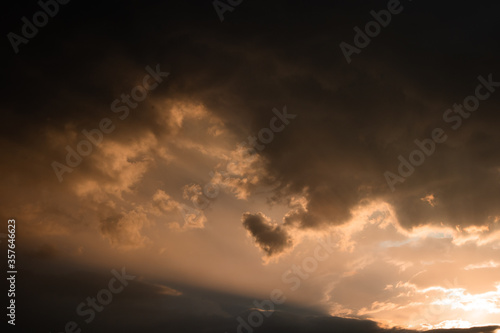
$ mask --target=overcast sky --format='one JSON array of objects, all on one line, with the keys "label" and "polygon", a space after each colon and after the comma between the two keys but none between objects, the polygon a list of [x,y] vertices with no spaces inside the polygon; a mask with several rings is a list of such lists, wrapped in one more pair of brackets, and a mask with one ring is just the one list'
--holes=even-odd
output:
[{"label": "overcast sky", "polygon": [[[441,3],[421,0],[361,1],[69,1],[8,3],[2,15],[3,55],[0,146],[2,150],[0,208],[5,233],[8,219],[16,219],[17,303],[16,330],[63,332],[68,322],[71,330],[86,332],[373,332],[464,328],[471,332],[495,332],[500,326],[500,125],[499,4],[468,1]],[[0,238],[2,251],[7,252],[7,239]],[[97,297],[94,309],[86,299]]]}]

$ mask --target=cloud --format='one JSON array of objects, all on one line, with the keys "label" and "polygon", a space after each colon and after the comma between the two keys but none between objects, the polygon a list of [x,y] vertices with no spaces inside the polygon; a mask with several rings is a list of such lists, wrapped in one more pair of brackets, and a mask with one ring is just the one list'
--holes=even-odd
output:
[{"label": "cloud", "polygon": [[[45,331],[56,331],[63,328],[68,321],[75,321],[81,329],[87,328],[97,333],[119,330],[121,332],[133,333],[146,331],[155,333],[170,331],[185,333],[203,331],[208,333],[227,332],[235,332],[242,321],[246,321],[254,311],[251,307],[253,300],[224,294],[191,289],[181,285],[172,287],[165,283],[153,283],[140,277],[128,283],[127,287],[121,293],[113,295],[112,303],[101,313],[96,313],[96,320],[89,324],[85,323],[84,316],[80,316],[74,311],[79,304],[108,286],[111,274],[107,272],[72,271],[57,275],[35,272],[27,270],[18,280],[36,290],[43,290],[42,294],[20,289],[18,296],[20,310],[33,312],[32,320],[16,322],[16,326],[26,331],[39,329]],[[321,314],[310,314],[310,310],[299,308],[287,308],[281,305],[268,317],[260,313],[264,318],[261,325],[253,330],[264,333],[279,332],[301,333],[312,332],[323,333],[339,331],[353,333],[416,333],[420,331],[398,328],[385,328],[373,321],[342,318]],[[491,326],[457,330],[441,330],[423,331],[430,333],[493,333],[500,326]],[[50,307],[44,306],[48,299],[52,300]],[[127,269],[127,274],[135,273]],[[137,322],[137,315],[141,320]]]},{"label": "cloud", "polygon": [[500,266],[500,263],[491,260],[489,261],[476,264],[472,264],[468,265],[463,269],[467,270],[470,270],[488,268],[495,268]]},{"label": "cloud", "polygon": [[153,202],[153,205],[158,208],[161,212],[168,213],[178,209],[180,204],[178,202],[171,198],[171,196],[166,193],[162,190],[158,189],[155,193],[152,198]]},{"label": "cloud", "polygon": [[49,244],[45,243],[37,249],[36,250],[32,250],[27,252],[27,255],[36,259],[42,260],[51,259],[55,257],[59,254],[59,249],[55,246],[53,244]]},{"label": "cloud", "polygon": [[[20,232],[35,240],[51,236],[59,254],[66,251],[57,243],[81,237],[104,237],[113,247],[131,250],[145,248],[156,234],[160,244],[176,228],[190,232],[192,244],[217,244],[220,256],[211,256],[222,267],[229,247],[245,261],[251,253],[237,241],[237,231],[229,227],[245,211],[262,212],[243,215],[243,226],[266,257],[275,257],[300,245],[301,237],[311,231],[328,233],[334,229],[339,239],[337,253],[299,293],[322,289],[306,301],[321,302],[340,314],[393,318],[405,324],[409,311],[426,315],[433,301],[446,300],[457,287],[439,294],[414,292],[442,286],[453,276],[460,276],[460,300],[494,294],[500,241],[500,173],[499,90],[495,91],[456,131],[442,119],[442,113],[475,91],[478,75],[492,74],[494,82],[499,80],[497,30],[498,3],[432,4],[431,16],[428,3],[404,2],[405,11],[348,66],[338,47],[338,42],[352,38],[354,26],[364,24],[373,5],[357,1],[308,7],[302,2],[280,0],[269,3],[249,2],[236,10],[221,26],[209,1],[201,11],[189,2],[136,2],[122,7],[113,2],[98,6],[79,6],[60,14],[52,27],[25,46],[19,56],[8,58],[2,80],[4,89],[0,109],[5,119],[0,126],[0,148],[5,156],[0,165],[0,214],[3,220],[15,216],[24,225]],[[60,184],[50,166],[52,161],[65,161],[65,145],[73,146],[84,137],[81,130],[95,128],[104,116],[113,120],[117,129]],[[385,171],[397,172],[399,154],[406,158],[416,147],[414,140],[428,138],[434,127],[442,127],[448,138],[413,174],[391,192],[383,176]],[[109,105],[142,81],[145,66],[158,64],[172,74],[121,122]],[[273,107],[285,105],[297,118],[250,160],[236,145],[269,125]],[[240,199],[237,204],[221,195],[217,202],[231,203],[217,211],[193,209],[189,200],[202,200],[202,184],[211,182]],[[462,325],[459,312],[423,318],[436,326]],[[29,5],[20,5],[21,11],[5,16],[10,27],[19,27],[19,18],[33,12]],[[219,274],[220,282],[238,290],[252,290],[230,274]],[[375,201],[385,206],[379,214],[360,216],[356,210]],[[198,280],[202,264],[194,259],[177,258],[192,269],[190,281]],[[205,323],[179,318],[178,327],[185,330]],[[37,252],[41,245],[25,241],[25,249]],[[37,255],[50,260],[51,250],[45,249]],[[88,244],[85,251],[98,250],[101,244]],[[304,320],[307,324],[323,327],[317,320]],[[263,184],[271,190],[256,196]],[[188,183],[189,190],[184,200],[182,190]],[[494,314],[483,319],[498,322]],[[272,222],[284,216],[282,225]],[[161,222],[173,223],[163,230]],[[416,289],[403,287],[412,282]],[[423,296],[437,297],[427,302]]]},{"label": "cloud", "polygon": [[[497,229],[496,223],[481,228],[470,227],[465,230],[448,226],[421,226],[408,230],[400,225],[391,206],[384,203],[372,203],[353,212],[353,219],[346,224],[332,228],[328,231],[340,238],[338,251],[325,266],[325,275],[318,274],[314,280],[314,285],[323,285],[324,301],[332,315],[368,318],[390,326],[404,326],[420,329],[478,326],[482,323],[495,323],[500,307],[497,254],[496,243],[477,241],[491,238],[491,232]],[[311,247],[310,241],[305,240],[302,246],[297,245],[298,249]],[[470,236],[475,236],[474,241],[468,240]],[[306,288],[312,288],[306,280]]]},{"label": "cloud", "polygon": [[283,227],[272,223],[268,217],[261,213],[254,214],[244,213],[242,219],[243,226],[253,238],[257,246],[269,257],[277,255],[292,247],[293,243],[291,238]]},{"label": "cloud", "polygon": [[[167,35],[163,29],[154,30],[166,40],[160,48],[153,36],[138,37],[148,29],[143,27],[127,40],[105,31],[98,38],[90,33],[78,34],[71,41],[55,38],[54,50],[69,52],[64,59],[81,59],[77,68],[69,60],[53,59],[51,53],[40,53],[40,61],[30,60],[28,65],[16,62],[7,78],[11,79],[2,108],[15,123],[24,123],[15,134],[5,125],[2,147],[11,157],[2,171],[35,189],[46,182],[51,192],[68,190],[49,185],[50,161],[64,159],[64,146],[79,140],[81,129],[93,127],[106,115],[116,121],[117,130],[105,139],[100,151],[67,178],[76,179],[71,188],[81,195],[103,192],[119,195],[142,184],[162,157],[191,164],[190,155],[195,150],[209,159],[219,159],[223,169],[229,158],[239,162],[239,156],[229,154],[237,144],[269,124],[272,108],[285,103],[298,118],[258,155],[258,162],[229,168],[239,177],[212,179],[242,199],[249,198],[266,178],[283,185],[274,195],[285,199],[307,193],[307,210],[289,215],[289,222],[302,228],[325,228],[347,222],[354,208],[364,200],[383,200],[393,206],[402,225],[408,228],[422,224],[483,225],[500,214],[497,203],[500,196],[497,184],[499,163],[495,150],[500,139],[494,125],[498,100],[493,97],[482,103],[480,109],[456,132],[448,130],[440,115],[455,102],[459,102],[474,90],[478,75],[493,72],[497,64],[490,60],[477,67],[474,59],[482,54],[485,36],[474,34],[460,42],[474,54],[458,64],[453,52],[458,47],[445,38],[434,49],[427,41],[437,39],[432,30],[419,32],[418,40],[426,42],[414,53],[406,34],[412,34],[423,12],[419,6],[405,12],[408,21],[400,22],[401,31],[383,31],[391,41],[377,40],[379,46],[370,45],[370,54],[363,53],[353,66],[347,66],[335,41],[345,39],[360,14],[354,4],[340,9],[332,5],[323,11],[310,13],[312,22],[327,12],[336,17],[321,32],[311,25],[299,36],[291,31],[273,31],[274,15],[258,11],[258,6],[246,9],[261,18],[262,27],[220,32],[218,26],[201,26],[193,21],[188,30],[191,37],[178,44],[177,36],[184,34],[186,27],[175,26]],[[415,148],[413,140],[425,138],[435,125],[445,128],[450,137],[393,195],[389,190],[382,174],[387,170],[396,171],[399,154],[406,156]],[[140,81],[151,58],[144,45],[154,45],[162,67],[173,74],[122,122],[110,109],[110,103]],[[443,34],[456,24],[466,31],[466,22],[455,22],[451,14],[434,23]],[[76,56],[87,53],[82,45],[90,41],[98,45],[107,45],[102,54],[83,59]],[[303,11],[295,4],[279,3],[276,8],[298,13]],[[164,11],[159,3],[151,8],[141,8],[153,16]],[[473,19],[494,11],[479,7]],[[22,85],[24,93],[33,97],[28,100],[13,89]],[[409,65],[416,62],[430,70],[420,71]],[[56,71],[47,72],[53,63],[60,64]],[[29,114],[30,123],[24,122],[20,114]],[[435,74],[434,60],[439,63],[439,75]],[[91,28],[104,22],[85,22]],[[82,29],[72,22],[67,29]],[[306,52],[320,47],[324,52]],[[422,201],[431,192],[433,200]],[[129,43],[141,45],[134,48],[126,47]],[[481,24],[488,26],[488,20],[480,19]],[[215,176],[222,171],[215,167]],[[29,156],[27,162],[20,156]]]},{"label": "cloud", "polygon": [[109,240],[112,245],[118,248],[128,250],[144,247],[148,242],[148,238],[141,234],[143,227],[150,225],[147,215],[141,210],[133,210],[124,214],[120,214],[108,217],[100,221],[100,230],[103,236]]}]

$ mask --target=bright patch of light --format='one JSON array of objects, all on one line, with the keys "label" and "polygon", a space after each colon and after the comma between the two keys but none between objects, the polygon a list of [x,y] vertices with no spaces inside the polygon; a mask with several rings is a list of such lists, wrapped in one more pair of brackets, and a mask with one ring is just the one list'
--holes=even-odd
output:
[{"label": "bright patch of light", "polygon": [[442,329],[463,328],[469,328],[473,326],[470,322],[463,320],[447,320],[435,325],[428,325],[430,326],[425,328],[434,329]]}]

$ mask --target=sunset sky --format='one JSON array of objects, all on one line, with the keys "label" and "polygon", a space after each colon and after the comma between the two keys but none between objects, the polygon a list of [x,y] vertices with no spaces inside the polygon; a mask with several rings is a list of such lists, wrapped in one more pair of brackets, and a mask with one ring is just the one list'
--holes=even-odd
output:
[{"label": "sunset sky", "polygon": [[[410,1],[150,1],[69,1],[41,0],[7,4],[1,20],[4,33],[0,146],[2,150],[0,204],[2,253],[7,254],[7,219],[16,219],[16,326],[9,325],[12,332],[245,332],[405,332],[463,328],[465,332],[500,332],[500,84],[499,3]],[[47,22],[30,31],[33,20],[41,19],[45,7]],[[89,298],[98,302],[92,310]]]}]

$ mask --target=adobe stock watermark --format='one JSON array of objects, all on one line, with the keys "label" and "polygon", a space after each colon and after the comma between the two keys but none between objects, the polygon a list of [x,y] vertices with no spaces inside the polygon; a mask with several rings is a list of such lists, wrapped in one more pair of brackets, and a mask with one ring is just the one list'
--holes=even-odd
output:
[{"label": "adobe stock watermark", "polygon": [[[429,158],[436,150],[436,144],[445,142],[448,137],[443,129],[438,127],[433,129],[430,138],[426,138],[421,141],[417,139],[414,142],[417,148],[410,153],[407,159],[401,155],[398,156],[399,163],[398,170],[398,174],[388,171],[384,172],[384,176],[388,185],[393,193],[395,190],[395,185],[403,182],[414,173],[415,168],[423,164],[428,156]],[[482,76],[478,76],[479,84],[475,87],[474,95],[470,95],[465,98],[461,104],[453,104],[453,108],[448,109],[444,112],[442,117],[445,123],[451,124],[451,128],[455,130],[459,129],[463,123],[463,119],[468,119],[474,111],[478,109],[481,101],[487,100],[496,89],[500,86],[500,82],[493,81],[491,72],[486,79]]]},{"label": "adobe stock watermark", "polygon": [[[116,127],[110,118],[105,117],[100,120],[98,127],[90,130],[84,129],[81,132],[87,140],[83,139],[78,142],[75,149],[68,145],[65,148],[67,152],[65,160],[67,165],[56,161],[52,161],[51,165],[59,182],[63,182],[63,174],[70,173],[82,163],[84,157],[88,156],[93,152],[94,146],[97,147],[102,143],[104,135],[112,133]],[[120,99],[116,99],[112,102],[110,107],[112,112],[119,114],[118,118],[123,121],[129,116],[130,108],[135,109],[138,105],[138,103],[144,100],[148,96],[149,92],[157,88],[164,78],[168,77],[169,72],[162,72],[158,63],[154,71],[150,66],[144,67],[148,73],[143,77],[142,84],[134,87],[129,94],[122,93]]]},{"label": "adobe stock watermark", "polygon": [[371,40],[379,35],[382,29],[388,26],[392,19],[392,15],[397,15],[403,11],[403,6],[401,5],[399,0],[389,0],[387,4],[387,10],[380,10],[378,13],[373,10],[369,12],[374,19],[365,24],[364,31],[362,31],[357,25],[353,29],[356,33],[353,39],[354,46],[343,41],[339,45],[348,64],[352,62],[351,56],[354,54],[360,54],[362,49],[366,48],[370,44]]},{"label": "adobe stock watermark", "polygon": [[223,22],[224,18],[224,14],[226,11],[233,12],[235,8],[243,2],[243,0],[225,0],[227,1],[221,0],[216,0],[212,3],[213,5],[215,10],[221,22]]},{"label": "adobe stock watermark", "polygon": [[[80,317],[88,317],[83,320],[87,324],[91,323],[96,318],[96,312],[102,312],[106,306],[107,306],[113,301],[113,295],[116,295],[122,292],[127,285],[128,287],[129,281],[135,280],[136,276],[129,275],[125,272],[125,268],[123,266],[121,273],[113,269],[111,272],[113,276],[108,282],[107,287],[98,291],[95,297],[87,297],[85,301],[77,305],[76,312]],[[64,331],[58,333],[81,333],[82,330],[77,322],[73,321],[68,321],[64,327]]]},{"label": "adobe stock watermark", "polygon": [[[328,259],[334,251],[335,245],[332,236],[328,235],[325,239],[320,238],[317,245],[314,250],[312,256],[305,257],[299,265],[294,264],[282,274],[282,282],[286,284],[291,284],[290,291],[297,291],[300,287],[302,282],[310,277],[310,274],[314,273],[319,268],[319,263]],[[274,312],[276,305],[284,304],[287,298],[281,289],[273,289],[270,294],[269,298],[261,301],[254,300],[253,304],[256,308],[248,314],[246,320],[239,316],[236,319],[238,323],[236,333],[253,333],[255,329],[263,325],[265,318],[269,318]]]},{"label": "adobe stock watermark", "polygon": [[[271,109],[275,116],[270,119],[269,126],[261,129],[256,136],[252,135],[248,136],[246,141],[241,142],[237,145],[237,149],[244,149],[244,159],[249,159],[259,152],[264,150],[267,144],[270,144],[274,139],[274,134],[282,132],[291,120],[295,119],[297,115],[288,113],[286,104],[281,112],[276,108]],[[192,196],[191,201],[194,207],[194,209],[183,204],[181,205],[183,217],[186,223],[201,216],[203,210],[207,208],[215,198],[219,195],[221,187],[225,187],[224,182],[238,178],[240,176],[232,174],[232,168],[241,162],[232,159],[226,165],[227,172],[218,172],[222,179],[217,183],[222,183],[222,186],[212,183],[216,172],[212,171],[209,174],[213,179],[202,187],[199,195]],[[275,188],[272,188],[267,191]]]},{"label": "adobe stock watermark", "polygon": [[19,51],[19,46],[22,44],[27,44],[29,40],[35,37],[38,33],[38,28],[42,28],[49,22],[49,17],[52,18],[59,12],[59,5],[63,5],[68,4],[70,0],[49,0],[45,1],[41,0],[37,4],[43,9],[34,13],[30,21],[26,16],[22,16],[21,20],[23,24],[21,28],[21,36],[13,32],[8,32],[7,37],[16,55]]}]

